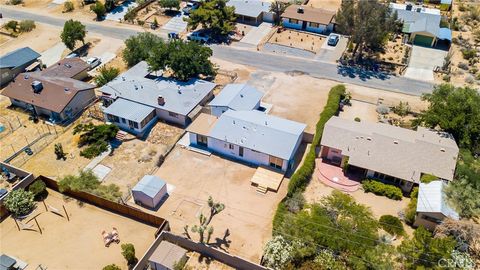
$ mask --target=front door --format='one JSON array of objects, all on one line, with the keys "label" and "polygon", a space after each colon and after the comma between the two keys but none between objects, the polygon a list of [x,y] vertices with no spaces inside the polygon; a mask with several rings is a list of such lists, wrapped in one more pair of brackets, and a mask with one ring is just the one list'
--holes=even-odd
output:
[{"label": "front door", "polygon": [[305,30],[307,26],[307,22],[305,21],[303,21],[302,26],[302,30]]},{"label": "front door", "polygon": [[239,147],[239,156],[242,157],[243,157],[244,153],[244,148],[243,147]]}]

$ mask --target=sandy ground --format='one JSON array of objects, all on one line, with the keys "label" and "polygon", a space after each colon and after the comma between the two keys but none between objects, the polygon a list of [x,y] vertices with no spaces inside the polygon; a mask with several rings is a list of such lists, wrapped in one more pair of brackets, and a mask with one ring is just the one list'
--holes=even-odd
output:
[{"label": "sandy ground", "polygon": [[[114,263],[127,270],[126,262],[121,253],[120,245],[125,242],[134,244],[137,257],[141,257],[153,241],[156,228],[141,223],[87,204],[79,204],[76,200],[66,197],[55,191],[49,190],[49,195],[46,199],[46,203],[58,209],[62,209],[63,204],[69,213],[70,221],[50,212],[46,212],[44,207],[41,203],[37,205],[36,213],[40,215],[36,218],[44,234],[39,233],[34,220],[29,221],[28,224],[34,224],[35,231],[26,230],[18,231],[13,219],[9,217],[0,224],[0,233],[1,237],[0,248],[1,253],[12,255],[29,264],[28,269],[34,269],[41,264],[46,269],[100,269],[106,265]],[[117,227],[121,241],[120,244],[113,243],[108,248],[104,246],[101,234],[103,230],[110,231],[113,227]]]},{"label": "sandy ground", "polygon": [[286,30],[279,33],[277,31],[268,41],[269,43],[282,45],[285,46],[292,47],[313,52],[315,53],[319,51],[323,44],[326,39],[317,35],[301,32],[293,30]]},{"label": "sandy ground", "polygon": [[[262,253],[262,248],[271,236],[271,221],[278,202],[285,196],[288,180],[284,179],[278,193],[272,192],[265,194],[256,193],[256,188],[250,184],[250,180],[255,172],[255,168],[251,167],[213,155],[210,157],[177,147],[172,151],[163,164],[155,174],[166,181],[173,191],[159,209],[156,214],[169,220],[173,233],[182,234],[184,225],[193,225],[198,223],[197,217],[201,212],[208,214],[207,200],[210,195],[217,201],[224,203],[227,208],[213,218],[214,233],[210,242],[234,254],[258,263]],[[197,235],[190,233],[194,239],[198,239]],[[228,229],[230,235],[224,236]]]},{"label": "sandy ground", "polygon": [[309,0],[307,4],[305,5],[310,6],[317,8],[321,8],[335,11],[340,8],[342,0]]},{"label": "sandy ground", "polygon": [[344,106],[344,110],[338,115],[342,118],[353,120],[357,117],[358,117],[362,120],[360,121],[374,122],[378,122],[378,118],[376,110],[377,105],[369,103],[356,100],[351,100],[351,106]]},{"label": "sandy ground", "polygon": [[30,32],[22,34],[18,38],[14,38],[0,46],[0,55],[2,55],[13,50],[27,46],[40,53],[54,46],[58,42],[60,42],[60,35],[61,29],[59,28],[49,26],[44,24],[36,23],[36,28]]},{"label": "sandy ground", "polygon": [[158,122],[155,126],[153,130],[149,135],[146,141],[135,139],[131,141],[127,141],[122,143],[119,148],[115,149],[113,156],[107,156],[100,164],[104,165],[112,169],[103,181],[106,184],[112,183],[117,184],[124,193],[134,186],[144,175],[152,173],[157,167],[157,163],[160,155],[165,155],[167,149],[175,143],[183,132],[182,129],[166,124]]}]

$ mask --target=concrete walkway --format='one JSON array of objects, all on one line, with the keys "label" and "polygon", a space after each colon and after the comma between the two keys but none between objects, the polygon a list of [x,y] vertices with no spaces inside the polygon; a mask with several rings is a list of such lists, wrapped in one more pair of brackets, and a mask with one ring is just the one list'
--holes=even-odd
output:
[{"label": "concrete walkway", "polygon": [[43,64],[44,64],[48,67],[59,61],[65,49],[67,49],[65,45],[61,42],[59,42],[54,46],[47,50],[43,52],[40,58]]},{"label": "concrete walkway", "polygon": [[405,72],[404,77],[418,80],[429,81],[434,81],[434,71],[435,67],[443,65],[444,59],[448,52],[443,50],[413,45],[412,49],[412,53],[409,65]]}]

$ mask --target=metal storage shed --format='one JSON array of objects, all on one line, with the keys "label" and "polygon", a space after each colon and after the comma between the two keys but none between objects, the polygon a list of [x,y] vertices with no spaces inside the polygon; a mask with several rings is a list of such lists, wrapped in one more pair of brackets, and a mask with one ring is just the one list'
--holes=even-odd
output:
[{"label": "metal storage shed", "polygon": [[132,195],[134,199],[135,203],[140,204],[138,205],[145,206],[151,208],[157,207],[161,200],[167,193],[167,187],[166,182],[159,178],[155,176],[151,175],[145,175],[135,186],[132,190]]}]

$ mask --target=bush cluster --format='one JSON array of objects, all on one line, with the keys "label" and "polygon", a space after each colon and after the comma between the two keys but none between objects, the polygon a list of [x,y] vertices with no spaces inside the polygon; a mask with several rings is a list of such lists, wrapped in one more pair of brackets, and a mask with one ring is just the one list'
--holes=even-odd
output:
[{"label": "bush cluster", "polygon": [[345,94],[346,89],[344,85],[337,85],[330,90],[327,102],[320,116],[320,118],[316,125],[316,131],[312,143],[303,163],[292,176],[289,183],[287,196],[278,206],[273,221],[273,226],[275,227],[281,223],[285,215],[289,211],[285,205],[285,201],[292,197],[295,193],[304,191],[314,171],[316,155],[316,149],[319,145],[325,124],[328,120],[338,112],[339,103]]},{"label": "bush cluster", "polygon": [[401,189],[395,186],[382,183],[378,181],[374,180],[364,180],[362,183],[363,188],[366,193],[371,192],[377,195],[384,196],[385,196],[391,199],[397,200],[401,200],[402,198],[402,193]]},{"label": "bush cluster", "polygon": [[410,225],[414,225],[413,224],[415,221],[417,204],[418,196],[418,187],[414,187],[410,195],[411,200],[405,210],[405,222]]},{"label": "bush cluster", "polygon": [[429,174],[423,174],[421,177],[421,183],[429,183],[433,181],[438,180],[439,178],[433,175]]},{"label": "bush cluster", "polygon": [[382,228],[384,230],[388,233],[392,235],[400,236],[404,235],[405,231],[404,230],[403,225],[399,218],[396,217],[391,215],[384,215],[380,217],[379,221]]}]

